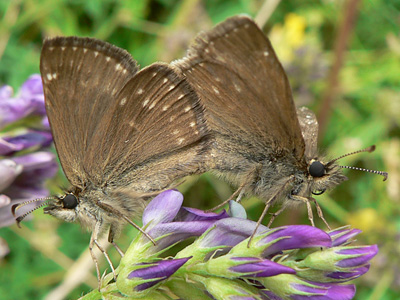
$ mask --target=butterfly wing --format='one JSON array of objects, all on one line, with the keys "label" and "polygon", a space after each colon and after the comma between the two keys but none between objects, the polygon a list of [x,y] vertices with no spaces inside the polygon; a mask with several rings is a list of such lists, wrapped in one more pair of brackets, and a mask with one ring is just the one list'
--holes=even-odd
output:
[{"label": "butterfly wing", "polygon": [[[204,141],[207,131],[202,118],[203,111],[196,96],[185,81],[177,76],[169,66],[156,64],[139,71],[135,62],[127,52],[119,48],[95,39],[71,37],[45,40],[43,47],[40,66],[44,87],[46,107],[57,151],[64,171],[69,181],[75,186],[82,188],[87,185],[102,186],[109,184],[118,186],[131,184],[135,179],[141,181],[144,186],[148,182],[164,186],[174,179],[188,173],[197,172],[196,153],[204,151]],[[169,158],[177,151],[184,152],[188,147],[190,155],[182,155],[183,160],[175,161],[179,168],[169,162]],[[150,166],[158,169],[148,173],[144,173]],[[170,171],[175,167],[177,172]]]},{"label": "butterfly wing", "polygon": [[[181,70],[196,90],[205,106],[210,129],[216,133],[217,144],[223,145],[218,150],[231,155],[249,158],[259,161],[284,154],[294,155],[296,159],[301,159],[304,153],[304,142],[299,125],[289,83],[284,71],[268,39],[252,20],[243,16],[235,16],[218,25],[212,30],[199,35],[189,50],[186,58],[173,63],[174,66]],[[234,154],[228,147],[234,143]]]}]

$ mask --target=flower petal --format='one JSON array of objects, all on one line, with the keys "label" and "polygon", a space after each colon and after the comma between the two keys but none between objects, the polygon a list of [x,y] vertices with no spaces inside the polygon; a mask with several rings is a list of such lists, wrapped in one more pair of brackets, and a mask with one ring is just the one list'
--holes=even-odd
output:
[{"label": "flower petal", "polygon": [[286,226],[274,229],[276,230],[262,239],[257,243],[267,244],[273,242],[270,246],[266,247],[266,248],[263,254],[264,257],[278,253],[284,250],[295,249],[307,248],[314,247],[331,247],[331,240],[329,235],[325,232],[315,227],[306,225],[293,225],[291,226]]},{"label": "flower petal", "polygon": [[4,153],[4,155],[8,155],[14,153],[12,152],[23,150],[32,147],[36,146],[39,147],[46,147],[50,145],[53,139],[51,133],[49,132],[32,131],[18,136],[12,137],[5,137],[4,140],[9,143],[15,145],[15,150],[8,153]]},{"label": "flower petal", "polygon": [[243,261],[243,263],[229,268],[232,272],[242,273],[239,277],[266,277],[275,276],[281,274],[294,274],[297,272],[291,268],[269,260],[265,259],[242,257],[234,257],[230,260],[239,261]]},{"label": "flower petal", "polygon": [[4,160],[0,160],[0,191],[2,191],[12,184],[12,183],[16,178],[23,170],[23,166],[9,159],[2,159]]},{"label": "flower petal", "polygon": [[328,232],[332,239],[332,247],[338,246],[342,245],[346,243],[357,235],[362,232],[361,230],[357,229],[350,229],[346,227],[344,229],[343,227],[338,229]]},{"label": "flower petal", "polygon": [[216,221],[221,219],[228,218],[229,216],[225,210],[221,211],[220,213],[208,212],[199,209],[186,207],[182,207],[174,219],[174,221],[181,221],[185,222],[198,221]]},{"label": "flower petal", "polygon": [[247,215],[246,211],[243,206],[239,203],[233,200],[232,200],[230,201],[229,202],[229,215],[232,217],[244,219],[247,219]]},{"label": "flower petal", "polygon": [[337,266],[345,268],[349,268],[359,266],[361,266],[368,263],[378,252],[378,246],[376,245],[373,245],[369,246],[365,246],[353,247],[346,249],[342,249],[336,252],[339,254],[344,255],[355,255],[355,257],[343,259],[337,263]]},{"label": "flower petal", "polygon": [[[252,235],[256,226],[256,222],[249,220],[237,218],[228,218],[217,221],[214,225],[216,227],[212,229],[203,239],[200,244],[200,245],[204,247],[227,246],[234,246],[242,241]],[[265,231],[269,230],[266,226],[260,225],[257,231],[258,234]]]},{"label": "flower petal", "polygon": [[[173,259],[161,260],[156,262],[146,263],[141,263],[134,266],[134,267],[139,267],[128,275],[128,279],[135,280],[139,279],[140,284],[137,285],[133,288],[137,291],[142,291],[151,287],[168,278],[172,275],[192,257],[187,258]],[[141,283],[147,279],[149,279],[149,281]]]},{"label": "flower petal", "polygon": [[175,217],[179,211],[183,202],[183,195],[179,191],[173,190],[168,190],[161,193],[154,198],[146,207],[143,213],[142,222],[143,220],[143,226],[146,226],[151,220],[153,225],[161,223],[171,222]]}]

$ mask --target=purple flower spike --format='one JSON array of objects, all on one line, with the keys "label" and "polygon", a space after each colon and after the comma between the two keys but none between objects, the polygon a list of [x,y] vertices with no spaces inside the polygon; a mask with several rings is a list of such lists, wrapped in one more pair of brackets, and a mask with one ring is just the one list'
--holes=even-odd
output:
[{"label": "purple flower spike", "polygon": [[263,255],[265,257],[278,253],[283,250],[307,248],[316,247],[331,247],[331,239],[329,235],[325,232],[315,227],[310,226],[306,225],[292,225],[294,226],[289,226],[277,228],[275,231],[259,241],[258,244],[267,244],[272,242],[273,243],[264,250]]},{"label": "purple flower spike", "polygon": [[136,269],[128,275],[128,279],[135,280],[139,283],[133,288],[137,291],[142,291],[154,286],[159,283],[165,280],[175,273],[178,269],[184,265],[191,257],[186,258],[164,260],[161,260],[157,262],[147,263],[142,263],[135,265]]},{"label": "purple flower spike", "polygon": [[336,264],[338,267],[347,268],[351,268],[365,265],[378,253],[378,249],[377,245],[370,245],[372,246],[367,246],[353,247],[343,248],[335,253],[346,256],[351,256],[353,257],[343,259]]},{"label": "purple flower spike", "polygon": [[239,273],[241,277],[266,277],[275,276],[281,274],[294,274],[297,272],[291,268],[271,261],[266,259],[262,259],[253,257],[234,257],[230,259],[238,263],[242,263],[235,266],[230,267],[230,271],[234,272]]},{"label": "purple flower spike", "polygon": [[183,202],[183,195],[179,191],[173,190],[168,190],[163,192],[154,198],[147,206],[144,211],[142,216],[143,226],[146,226],[151,220],[152,226],[159,223],[164,223],[171,222],[175,218],[179,211]]},{"label": "purple flower spike", "polygon": [[333,247],[342,245],[349,242],[349,240],[350,240],[360,233],[362,231],[358,229],[340,228],[327,233],[332,237],[332,245]]}]

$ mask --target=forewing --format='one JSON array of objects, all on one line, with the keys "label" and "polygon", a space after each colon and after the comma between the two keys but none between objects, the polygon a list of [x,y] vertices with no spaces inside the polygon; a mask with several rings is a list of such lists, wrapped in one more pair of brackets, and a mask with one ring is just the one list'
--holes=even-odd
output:
[{"label": "forewing", "polygon": [[304,150],[304,145],[288,80],[282,67],[268,39],[252,20],[243,16],[235,16],[218,25],[212,30],[199,35],[189,50],[187,57],[181,60],[174,62],[174,66],[181,70],[198,93],[206,109],[206,114],[210,129],[238,144],[245,145],[245,151],[257,159],[262,159],[265,155],[285,151],[294,154],[297,159],[303,158]]},{"label": "forewing", "polygon": [[139,191],[147,191],[165,188],[176,178],[199,172],[201,167],[202,156],[206,154],[208,132],[204,120],[202,107],[198,98],[187,82],[178,76],[167,64],[156,63],[142,70],[127,82],[123,89],[117,93],[111,111],[102,117],[102,121],[94,134],[93,140],[98,142],[90,145],[84,159],[85,169],[92,171],[94,176],[101,176],[96,182],[119,187],[134,185],[133,189]]},{"label": "forewing", "polygon": [[63,170],[70,183],[78,187],[83,187],[94,170],[87,169],[84,162],[88,149],[95,144],[100,145],[103,141],[95,140],[94,135],[100,127],[105,117],[115,105],[115,97],[138,70],[135,62],[126,51],[104,42],[89,38],[67,37],[58,37],[44,40],[41,56],[40,68],[44,89],[46,108],[55,144]]}]

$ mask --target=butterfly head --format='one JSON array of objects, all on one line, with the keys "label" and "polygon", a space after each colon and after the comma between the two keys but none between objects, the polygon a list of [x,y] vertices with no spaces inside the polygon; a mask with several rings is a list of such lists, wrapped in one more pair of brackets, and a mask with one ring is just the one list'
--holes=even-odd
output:
[{"label": "butterfly head", "polygon": [[341,169],[344,168],[363,171],[381,175],[384,176],[384,180],[386,180],[388,175],[386,172],[371,170],[348,166],[342,166],[335,163],[340,159],[347,156],[363,152],[372,152],[375,150],[375,146],[370,146],[370,147],[357,151],[346,154],[327,162],[317,159],[311,159],[308,167],[309,181],[311,182],[310,187],[311,192],[315,195],[319,195],[325,192],[325,190],[330,189],[334,187],[347,179],[346,175],[343,175]]},{"label": "butterfly head", "polygon": [[310,184],[310,189],[313,195],[319,195],[332,188],[344,181],[348,178],[342,174],[340,167],[336,164],[326,163],[320,160],[316,159],[312,159],[309,164],[308,169],[308,176]]},{"label": "butterfly head", "polygon": [[[12,212],[16,219],[17,225],[27,216],[39,208],[45,206],[44,211],[45,214],[49,214],[61,220],[68,222],[78,222],[87,227],[91,227],[96,220],[95,216],[98,214],[92,210],[96,207],[89,201],[85,201],[86,197],[78,189],[73,192],[70,191],[61,196],[56,196],[36,199],[13,205]],[[35,202],[41,202],[45,200],[45,202],[21,215],[16,217],[16,211],[26,205]]]},{"label": "butterfly head", "polygon": [[73,222],[77,220],[79,213],[80,207],[79,209],[80,202],[79,197],[73,193],[67,193],[60,197],[55,197],[54,201],[50,201],[44,209],[44,214],[49,214],[59,219],[69,222]]}]

